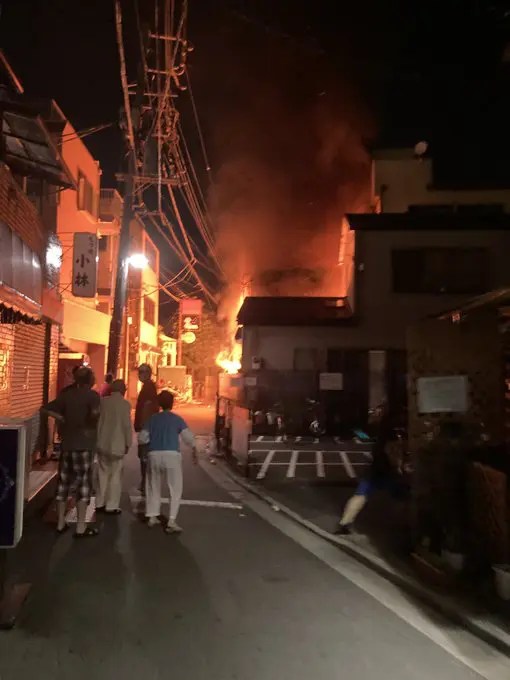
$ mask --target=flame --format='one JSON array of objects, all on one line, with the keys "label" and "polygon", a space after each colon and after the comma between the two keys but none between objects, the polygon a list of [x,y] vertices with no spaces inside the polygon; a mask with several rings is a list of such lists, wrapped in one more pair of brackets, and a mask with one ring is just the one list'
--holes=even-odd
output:
[{"label": "flame", "polygon": [[241,357],[242,349],[240,344],[236,343],[232,351],[224,350],[219,353],[216,359],[216,363],[226,374],[234,375],[238,373],[241,368]]},{"label": "flame", "polygon": [[226,374],[235,375],[241,370],[242,346],[235,339],[237,327],[237,314],[243,303],[246,294],[243,290],[236,302],[229,307],[227,315],[228,323],[227,335],[230,336],[227,341],[228,349],[223,349],[218,355],[216,359],[216,363]]}]

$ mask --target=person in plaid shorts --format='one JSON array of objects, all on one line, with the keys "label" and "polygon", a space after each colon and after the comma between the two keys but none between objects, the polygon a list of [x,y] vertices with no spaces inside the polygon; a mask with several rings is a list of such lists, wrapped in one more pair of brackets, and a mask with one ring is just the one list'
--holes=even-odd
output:
[{"label": "person in plaid shorts", "polygon": [[100,398],[97,392],[92,390],[95,380],[93,372],[87,367],[80,367],[75,374],[75,389],[61,391],[57,398],[45,407],[44,411],[57,420],[61,426],[62,444],[57,491],[58,533],[62,533],[68,529],[65,519],[69,493],[73,489],[77,505],[77,523],[75,537],[79,538],[96,536],[98,532],[95,527],[86,525],[86,512],[92,493],[92,468],[97,438],[97,426],[100,409]]}]

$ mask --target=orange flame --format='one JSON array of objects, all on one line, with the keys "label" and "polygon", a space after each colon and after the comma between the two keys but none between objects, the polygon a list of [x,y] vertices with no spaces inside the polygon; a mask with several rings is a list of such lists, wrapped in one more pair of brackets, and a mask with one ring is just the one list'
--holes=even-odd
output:
[{"label": "orange flame", "polygon": [[216,359],[216,363],[226,374],[234,375],[238,373],[241,369],[242,347],[240,343],[236,342],[235,337],[237,326],[237,314],[244,301],[245,293],[243,292],[240,296],[236,305],[233,305],[228,314],[228,332],[230,335],[229,349],[225,349],[220,352]]},{"label": "orange flame", "polygon": [[216,358],[216,364],[228,374],[233,375],[237,374],[241,368],[241,361],[240,361],[242,350],[241,346],[236,342],[232,351],[230,352],[226,350],[221,351]]}]

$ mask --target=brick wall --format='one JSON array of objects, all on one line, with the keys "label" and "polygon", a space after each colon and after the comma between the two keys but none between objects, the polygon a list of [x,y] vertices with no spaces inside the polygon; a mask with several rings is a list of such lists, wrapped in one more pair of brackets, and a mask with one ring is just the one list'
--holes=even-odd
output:
[{"label": "brick wall", "polygon": [[7,167],[0,164],[0,220],[13,229],[40,258],[44,261],[45,237],[45,231],[41,220],[34,206],[18,185]]}]

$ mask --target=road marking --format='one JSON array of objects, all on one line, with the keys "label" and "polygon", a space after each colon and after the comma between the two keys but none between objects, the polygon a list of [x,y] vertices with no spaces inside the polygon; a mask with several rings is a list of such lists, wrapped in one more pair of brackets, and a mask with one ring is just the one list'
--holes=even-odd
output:
[{"label": "road marking", "polygon": [[[324,465],[325,469],[332,467],[340,467],[345,469],[345,466],[343,462],[325,462]],[[312,467],[316,468],[316,462],[297,462],[295,467]],[[286,462],[272,462],[269,468],[282,467],[288,467],[289,463],[288,461]],[[361,467],[365,468],[368,467],[368,464],[363,462],[355,462],[350,464],[354,467]],[[247,466],[254,467],[259,467],[261,466],[260,462],[250,462]]]},{"label": "road marking", "polygon": [[[187,500],[183,499],[180,504],[184,506],[203,507],[218,508],[239,510],[243,509],[243,504],[238,503],[218,501],[196,500]],[[145,499],[141,496],[130,496],[131,504],[141,504]],[[169,504],[169,498],[164,497],[160,499],[162,504]]]},{"label": "road marking", "polygon": [[[338,450],[332,450],[322,449],[323,454],[339,455],[342,453],[360,455],[367,458],[371,458],[370,452],[368,452],[357,450],[346,450],[342,451]],[[254,456],[258,454],[268,454],[270,451],[267,449],[249,449],[249,455]],[[305,448],[298,450],[302,453],[315,453],[318,449]],[[287,453],[291,453],[294,451],[290,449],[278,449],[276,452],[280,454]]]},{"label": "road marking", "polygon": [[342,445],[342,442],[339,437],[334,437],[333,440],[336,444],[341,445]]},{"label": "road marking", "polygon": [[292,452],[286,476],[288,478],[294,478],[295,476],[296,468],[297,460],[298,462],[299,451],[296,450],[292,451]]},{"label": "road marking", "polygon": [[302,437],[301,436],[297,436],[295,439],[296,444],[297,443],[302,441]]},{"label": "road marking", "polygon": [[263,442],[264,440],[264,436],[259,436],[256,438],[256,442]]},{"label": "road marking", "polygon": [[350,478],[356,478],[356,474],[354,470],[353,466],[350,460],[345,451],[340,451],[340,455],[342,459],[343,464],[345,467],[347,473]]},{"label": "road marking", "polygon": [[283,437],[282,436],[279,436],[275,437],[275,442],[277,443],[281,443],[283,441]]},{"label": "road marking", "polygon": [[257,475],[257,479],[262,479],[264,478],[271,463],[273,457],[274,457],[275,452],[276,451],[273,450],[269,451],[265,458],[263,463]]},{"label": "road marking", "polygon": [[[272,506],[279,503],[269,496],[261,493],[261,499],[248,492],[245,497],[245,505],[270,525],[292,540],[344,578],[346,578],[414,629],[420,632],[448,653],[487,680],[508,680],[508,657],[462,628],[456,626],[432,609],[416,602],[402,589],[360,562],[329,543],[330,535],[325,531],[314,526],[314,534],[309,529],[310,522],[300,519],[304,526],[297,523],[295,514],[286,507],[285,512],[275,512]],[[231,488],[232,478],[219,468],[205,465],[201,467],[220,488]],[[377,558],[381,563],[383,558]]]},{"label": "road marking", "polygon": [[322,451],[317,451],[316,453],[316,457],[317,475],[320,479],[325,477],[325,472],[323,456],[323,452]]}]

